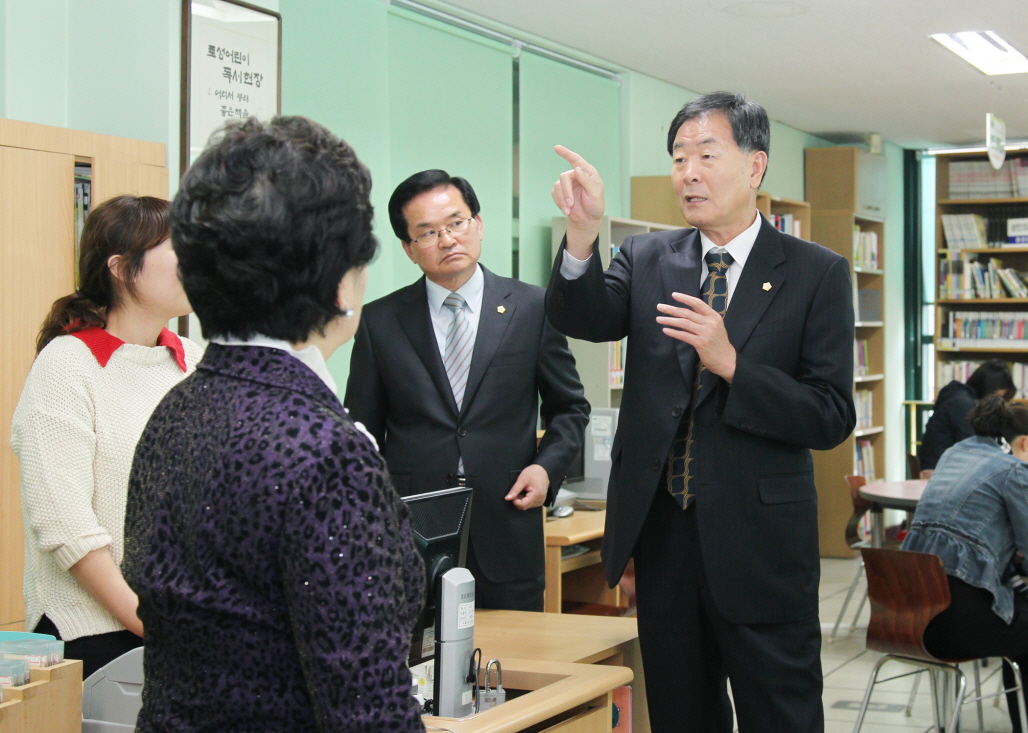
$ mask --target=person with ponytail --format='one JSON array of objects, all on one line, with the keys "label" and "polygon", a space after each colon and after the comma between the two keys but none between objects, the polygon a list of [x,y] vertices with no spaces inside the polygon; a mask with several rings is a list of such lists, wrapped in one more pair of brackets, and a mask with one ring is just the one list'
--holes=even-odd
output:
[{"label": "person with ponytail", "polygon": [[[951,604],[930,622],[925,633],[925,646],[930,653],[941,658],[1008,657],[1015,660],[1028,681],[1028,597],[1017,591],[1024,553],[1028,552],[1028,405],[1006,402],[1003,395],[991,394],[977,402],[968,417],[975,436],[960,441],[944,452],[922,496],[902,549],[938,555],[943,561],[950,586]],[[1021,733],[1016,694],[1008,694],[1008,708],[1015,733]],[[1014,681],[1013,672],[1004,664],[1004,679],[1009,690]]]},{"label": "person with ponytail", "polygon": [[142,643],[143,627],[136,613],[137,599],[120,572],[128,480],[136,444],[153,410],[171,387],[191,372],[203,354],[199,346],[168,331],[164,324],[191,311],[177,272],[177,260],[170,241],[167,200],[122,195],[99,204],[87,219],[80,239],[79,289],[55,302],[37,337],[36,355],[13,418],[11,444],[20,461],[22,506],[25,523],[25,576],[26,628],[65,640],[65,657],[84,660],[84,676]]}]

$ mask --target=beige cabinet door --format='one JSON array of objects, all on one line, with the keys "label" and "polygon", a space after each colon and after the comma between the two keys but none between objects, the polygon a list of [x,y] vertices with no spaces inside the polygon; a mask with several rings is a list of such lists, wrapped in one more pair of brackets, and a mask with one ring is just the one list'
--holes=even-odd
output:
[{"label": "beige cabinet door", "polygon": [[0,627],[9,627],[24,620],[22,589],[23,561],[23,528],[20,501],[18,462],[10,446],[11,419],[35,353],[35,341],[41,324],[54,300],[74,290],[73,156],[0,146],[0,254],[0,342],[5,346],[0,352]]},{"label": "beige cabinet door", "polygon": [[98,204],[117,195],[128,194],[139,196],[150,196],[167,199],[168,195],[168,172],[166,168],[125,161],[97,157],[92,160],[92,202],[94,207]]}]

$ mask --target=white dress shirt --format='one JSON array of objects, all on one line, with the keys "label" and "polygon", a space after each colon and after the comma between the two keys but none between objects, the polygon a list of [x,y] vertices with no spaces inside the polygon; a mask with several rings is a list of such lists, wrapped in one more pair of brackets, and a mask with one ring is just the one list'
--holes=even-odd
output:
[{"label": "white dress shirt", "polygon": [[[727,298],[730,304],[737,283],[754,244],[762,223],[762,216],[757,212],[753,222],[749,227],[723,246],[734,259],[727,272],[728,280]],[[565,249],[561,266],[561,275],[568,280],[573,280],[584,275],[590,259],[580,260],[572,255]],[[713,243],[701,230],[700,234],[701,248],[701,269],[699,285],[702,285],[707,276],[708,270],[706,263],[702,258],[711,250],[719,246]]]},{"label": "white dress shirt", "polygon": [[[445,346],[446,334],[454,318],[454,312],[443,305],[445,298],[452,292],[446,288],[437,284],[426,278],[426,288],[430,315],[440,355],[445,359]],[[466,302],[464,313],[471,332],[471,344],[473,348],[477,334],[483,300],[484,286],[484,276],[481,268],[476,264],[475,272],[468,281],[456,291]]]}]

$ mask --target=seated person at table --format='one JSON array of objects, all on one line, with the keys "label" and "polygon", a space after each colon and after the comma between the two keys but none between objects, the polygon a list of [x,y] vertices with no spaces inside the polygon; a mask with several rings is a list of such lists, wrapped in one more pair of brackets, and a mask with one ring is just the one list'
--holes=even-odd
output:
[{"label": "seated person at table", "polygon": [[943,452],[956,443],[975,434],[968,421],[968,414],[980,398],[997,393],[1009,401],[1015,394],[1016,390],[1009,367],[1005,362],[995,359],[986,362],[977,368],[965,384],[954,379],[940,391],[934,406],[934,410],[925,428],[919,455],[922,470],[934,470]]},{"label": "seated person at table", "polygon": [[[948,578],[952,600],[950,606],[929,623],[925,633],[926,650],[939,658],[1011,657],[1028,675],[1028,599],[1014,592],[1006,580],[1012,575],[1015,556],[1028,548],[1028,406],[1006,403],[1000,395],[989,395],[977,403],[968,418],[975,435],[954,445],[944,453],[922,495],[902,549],[933,554],[942,558]],[[1008,695],[1014,731],[1020,733],[1016,695]],[[1013,672],[1004,664],[1004,676],[1008,689],[1013,684]]]},{"label": "seated person at table", "polygon": [[282,733],[424,731],[406,665],[412,630],[424,599],[425,569],[413,543],[408,513],[372,440],[345,414],[325,360],[356,333],[369,263],[375,253],[369,173],[349,145],[304,117],[279,117],[266,124],[252,119],[228,126],[185,174],[171,209],[171,231],[183,284],[210,344],[194,375],[178,385],[157,407],[140,440],[132,470],[125,523],[125,578],[139,597],[139,616],[145,627],[145,680],[137,732]]}]

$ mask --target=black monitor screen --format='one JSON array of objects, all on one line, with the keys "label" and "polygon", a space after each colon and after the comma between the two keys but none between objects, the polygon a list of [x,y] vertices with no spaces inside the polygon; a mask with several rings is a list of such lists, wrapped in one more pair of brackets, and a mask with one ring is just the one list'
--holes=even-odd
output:
[{"label": "black monitor screen", "polygon": [[424,611],[414,631],[408,663],[412,666],[433,658],[435,648],[436,586],[445,572],[456,567],[464,567],[466,553],[472,494],[471,487],[460,487],[402,497],[404,502],[408,505],[416,547],[424,559],[426,570],[426,602]]}]

